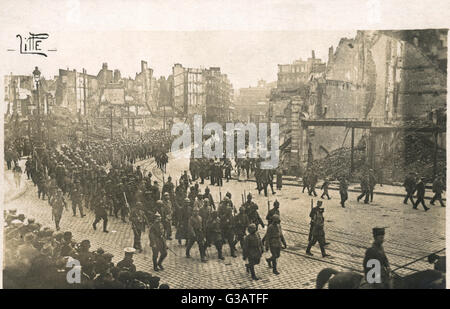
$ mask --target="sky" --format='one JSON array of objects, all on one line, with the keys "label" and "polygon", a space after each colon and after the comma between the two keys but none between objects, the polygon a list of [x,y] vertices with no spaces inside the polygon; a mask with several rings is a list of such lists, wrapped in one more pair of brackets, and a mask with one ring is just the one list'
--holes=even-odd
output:
[{"label": "sky", "polygon": [[[103,62],[108,62],[110,69],[120,69],[123,76],[133,77],[140,69],[140,60],[146,60],[156,76],[168,76],[174,63],[180,63],[187,67],[218,66],[228,75],[235,89],[255,84],[261,78],[270,81],[276,80],[277,64],[291,63],[296,59],[309,57],[313,48],[317,56],[326,62],[329,45],[336,47],[341,37],[354,37],[357,29],[394,29],[447,28],[450,15],[448,0],[435,0],[432,5],[422,0],[236,0],[72,0],[3,0],[0,15],[0,74],[28,74],[37,66],[41,69],[43,76],[50,77],[57,74],[59,67],[81,70],[84,66],[90,74],[97,74]],[[19,48],[17,34],[24,36],[30,32],[47,32],[50,36],[43,44],[43,48],[57,48],[56,52],[50,52],[47,58],[34,55],[23,55],[6,50]]]},{"label": "sky", "polygon": [[[357,31],[193,31],[189,32],[171,31],[122,31],[58,32],[48,31],[49,37],[40,44],[43,50],[56,48],[57,52],[47,52],[48,57],[36,55],[22,55],[18,52],[19,38],[9,39],[10,49],[17,49],[7,54],[11,60],[4,69],[15,74],[30,74],[36,65],[45,77],[50,78],[58,74],[58,69],[86,69],[89,74],[96,75],[101,68],[103,62],[108,62],[108,69],[119,69],[123,77],[134,77],[140,70],[140,61],[145,60],[154,71],[154,77],[170,75],[174,63],[180,63],[185,67],[201,67],[220,66],[222,73],[227,74],[235,89],[256,85],[257,80],[262,79],[271,82],[277,79],[277,64],[292,63],[295,59],[311,57],[311,52],[314,48],[316,57],[326,61],[328,57],[328,47],[337,45],[342,37],[354,37]],[[24,32],[23,37],[29,35]]]}]

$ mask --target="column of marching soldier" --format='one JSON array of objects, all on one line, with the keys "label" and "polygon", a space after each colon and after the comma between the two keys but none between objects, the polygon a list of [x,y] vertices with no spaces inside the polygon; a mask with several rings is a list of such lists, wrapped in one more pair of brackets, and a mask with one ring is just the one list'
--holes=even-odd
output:
[{"label": "column of marching soldier", "polygon": [[[162,263],[167,254],[166,239],[172,240],[171,225],[177,228],[176,237],[180,244],[182,239],[186,239],[186,257],[190,257],[190,250],[194,243],[198,244],[202,262],[206,262],[207,249],[211,244],[216,247],[219,259],[223,259],[222,247],[225,242],[229,245],[231,256],[236,257],[236,244],[239,242],[244,251],[244,258],[248,258],[247,270],[252,273],[253,280],[258,278],[254,275],[254,252],[262,252],[257,244],[251,242],[259,225],[265,226],[257,211],[258,207],[252,200],[251,193],[247,197],[247,201],[237,212],[231,200],[231,194],[228,192],[217,208],[207,187],[202,195],[197,185],[189,187],[192,182],[186,171],[181,175],[179,184],[175,187],[170,176],[160,192],[157,180],[152,182],[151,171],[145,177],[139,166],[135,170],[132,164],[137,158],[144,159],[154,155],[159,167],[164,168],[167,163],[167,139],[148,139],[147,143],[121,141],[109,145],[96,143],[67,146],[61,145],[60,150],[47,148],[34,151],[32,158],[27,159],[25,171],[37,187],[38,199],[48,197],[56,230],[60,230],[60,222],[64,208],[67,209],[67,199],[71,200],[73,216],[77,216],[77,209],[83,218],[85,208],[95,211],[95,220],[92,225],[95,230],[99,222],[103,219],[103,232],[107,233],[108,215],[120,216],[125,223],[128,216],[134,235],[134,247],[138,252],[142,252],[141,235],[148,226],[150,243],[153,251],[153,262],[155,272],[163,268]],[[265,240],[272,253],[272,257],[267,261],[274,273],[278,274],[276,259],[279,257],[281,244],[286,246],[279,224],[278,201],[276,206],[267,218],[270,224]],[[106,155],[117,149],[121,149],[119,164]],[[113,163],[108,173],[104,167],[107,163]],[[247,228],[250,233],[246,238]]]}]

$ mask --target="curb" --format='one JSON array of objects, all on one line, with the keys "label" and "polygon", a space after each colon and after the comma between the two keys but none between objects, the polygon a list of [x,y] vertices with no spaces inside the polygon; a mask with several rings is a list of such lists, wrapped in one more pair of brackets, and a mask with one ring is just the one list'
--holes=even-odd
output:
[{"label": "curb", "polygon": [[[405,194],[395,193],[389,193],[377,191],[374,191],[375,196],[376,195],[395,196],[401,197],[405,197]],[[299,184],[291,183],[283,183],[283,186],[288,186],[303,187]],[[362,191],[354,189],[349,189],[346,191],[350,192],[354,192],[359,193]],[[335,191],[339,191],[339,189],[334,187],[330,187],[327,189]],[[243,181],[247,181],[254,182],[256,183],[256,180],[251,179],[247,179]],[[427,200],[431,200],[433,198],[431,197],[426,197],[423,199]],[[232,177],[231,179],[239,181],[236,177]],[[319,186],[314,187],[317,189],[318,189],[322,188]],[[442,198],[443,201],[446,201],[446,198]]]}]

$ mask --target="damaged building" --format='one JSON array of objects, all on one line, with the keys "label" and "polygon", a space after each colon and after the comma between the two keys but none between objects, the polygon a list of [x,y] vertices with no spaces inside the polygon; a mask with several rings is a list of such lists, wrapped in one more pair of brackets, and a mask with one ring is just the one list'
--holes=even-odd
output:
[{"label": "damaged building", "polygon": [[[279,88],[272,93],[271,103],[275,118],[280,119],[280,113],[286,115],[282,124],[282,149],[284,154],[282,161],[285,168],[300,174],[313,161],[325,158],[338,149],[352,148],[364,152],[357,163],[350,162],[349,171],[340,169],[340,173],[354,173],[361,164],[364,168],[387,169],[384,178],[399,181],[404,175],[400,170],[417,160],[436,161],[439,152],[445,153],[445,140],[447,64],[447,30],[409,30],[405,31],[358,31],[356,37],[351,39],[342,38],[335,50],[330,46],[328,60],[325,70],[321,64],[309,68],[307,80],[298,78],[298,84],[291,84],[287,87]],[[432,149],[431,153],[415,158],[410,157],[410,152],[419,151],[421,147]],[[443,166],[433,162],[431,169],[433,174],[445,171]],[[352,152],[353,160],[357,161],[357,155]],[[326,176],[338,177],[334,174]],[[283,85],[279,78],[278,84]],[[386,161],[391,165],[387,168]]]}]

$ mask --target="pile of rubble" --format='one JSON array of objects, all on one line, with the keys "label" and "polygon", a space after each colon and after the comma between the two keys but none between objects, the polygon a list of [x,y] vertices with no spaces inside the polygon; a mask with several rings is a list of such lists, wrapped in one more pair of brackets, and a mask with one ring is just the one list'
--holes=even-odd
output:
[{"label": "pile of rubble", "polygon": [[[342,176],[348,176],[350,172],[351,166],[351,149],[344,147],[335,150],[329,153],[327,157],[313,161],[311,167],[317,174],[320,180],[327,177],[331,180],[336,180]],[[365,149],[355,148],[354,151],[354,174],[358,174],[364,168],[366,160],[365,153]]]}]

